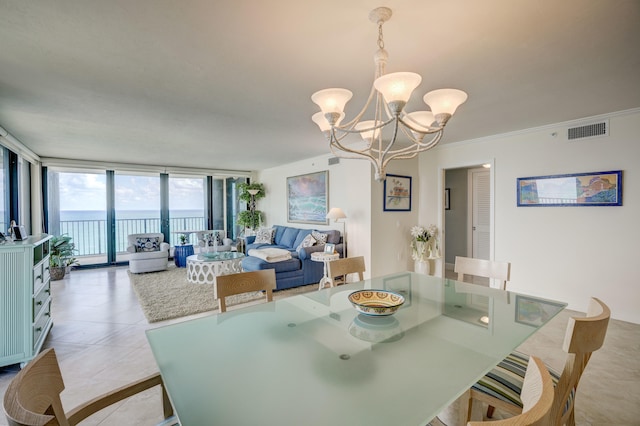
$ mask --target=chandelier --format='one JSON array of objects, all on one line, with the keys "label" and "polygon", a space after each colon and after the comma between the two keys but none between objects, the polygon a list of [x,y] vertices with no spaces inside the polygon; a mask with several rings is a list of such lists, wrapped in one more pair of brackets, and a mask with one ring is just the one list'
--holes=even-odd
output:
[{"label": "chandelier", "polygon": [[[345,116],[344,107],[353,95],[348,89],[331,88],[318,91],[311,96],[312,101],[320,107],[321,111],[313,115],[312,119],[319,127],[329,142],[331,150],[337,157],[367,159],[373,164],[376,181],[383,181],[386,177],[385,168],[392,159],[409,159],[436,146],[442,137],[445,125],[455,112],[458,106],[466,101],[467,95],[464,91],[453,89],[441,89],[428,92],[423,98],[425,103],[430,107],[430,111],[418,111],[406,113],[404,109],[413,91],[422,82],[420,75],[410,72],[385,73],[388,54],[384,47],[382,25],[391,18],[392,12],[390,8],[380,7],[373,10],[369,15],[369,19],[378,26],[378,49],[373,57],[376,66],[374,83],[366,103],[362,109],[352,120],[345,124],[341,124]],[[355,144],[342,141],[347,135],[358,133],[363,141]],[[361,120],[374,103],[374,120]],[[400,132],[408,138],[408,144],[405,140],[396,141]]]}]

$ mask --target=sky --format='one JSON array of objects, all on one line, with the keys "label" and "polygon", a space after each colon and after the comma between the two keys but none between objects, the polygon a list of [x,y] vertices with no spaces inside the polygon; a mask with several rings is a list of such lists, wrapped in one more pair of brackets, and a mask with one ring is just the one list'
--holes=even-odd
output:
[{"label": "sky", "polygon": [[[89,210],[106,211],[106,175],[95,173],[73,173],[59,172],[60,200],[60,211],[77,210]],[[115,174],[115,196],[116,210],[160,210],[160,181],[159,176],[150,176]],[[179,178],[169,177],[169,201],[170,209],[179,210],[204,210],[204,178]]]}]

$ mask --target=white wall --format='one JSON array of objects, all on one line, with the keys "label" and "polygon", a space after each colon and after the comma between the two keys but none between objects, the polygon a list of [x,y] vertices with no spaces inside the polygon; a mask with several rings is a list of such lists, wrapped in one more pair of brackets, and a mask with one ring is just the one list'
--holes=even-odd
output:
[{"label": "white wall", "polygon": [[[420,157],[420,187],[429,186],[421,191],[420,216],[442,224],[442,206],[438,189],[443,187],[442,169],[493,162],[492,174],[494,191],[494,232],[493,258],[507,260],[512,264],[511,281],[507,287],[515,291],[568,302],[569,308],[585,312],[589,296],[599,297],[611,307],[613,318],[640,323],[640,285],[635,267],[640,239],[640,193],[638,186],[640,179],[640,109],[591,119],[608,118],[610,122],[610,136],[569,142],[566,138],[566,129],[581,123],[567,123],[479,140],[442,145]],[[516,179],[520,177],[609,170],[623,170],[623,207],[516,207]]]}]

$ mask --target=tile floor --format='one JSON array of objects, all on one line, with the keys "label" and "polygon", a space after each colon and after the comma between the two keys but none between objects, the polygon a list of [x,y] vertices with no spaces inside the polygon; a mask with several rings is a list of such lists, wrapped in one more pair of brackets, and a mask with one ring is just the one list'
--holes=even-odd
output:
[{"label": "tile floor", "polygon": [[[55,347],[66,384],[62,402],[68,410],[80,402],[156,371],[156,366],[144,333],[146,329],[166,324],[172,321],[149,325],[140,309],[135,295],[130,286],[126,267],[74,271],[61,281],[52,282],[54,326],[46,342],[46,347]],[[576,405],[576,419],[578,425],[640,425],[640,325],[611,320],[604,347],[593,355],[580,384]],[[151,390],[99,413],[82,424],[93,425],[151,425],[161,420],[161,407],[159,390]],[[566,310],[521,346],[522,351],[539,355],[553,367],[561,369],[564,362],[564,353],[561,349],[567,318],[578,313]],[[0,395],[4,395],[7,385],[18,370],[18,366],[0,367]],[[443,413],[442,420],[456,421]],[[7,425],[6,419],[1,415],[0,425]]]}]

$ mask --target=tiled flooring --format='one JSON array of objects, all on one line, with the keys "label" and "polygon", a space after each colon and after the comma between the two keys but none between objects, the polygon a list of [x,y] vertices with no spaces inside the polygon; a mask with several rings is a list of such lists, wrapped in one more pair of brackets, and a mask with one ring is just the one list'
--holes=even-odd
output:
[{"label": "tiled flooring", "polygon": [[[52,282],[54,326],[45,346],[56,348],[67,389],[63,392],[63,403],[68,410],[78,403],[156,371],[156,365],[146,340],[144,330],[169,323],[167,322],[148,325],[129,283],[126,267],[74,271],[63,280]],[[611,320],[604,347],[593,355],[579,387],[576,405],[576,419],[578,425],[640,425],[640,325]],[[161,420],[161,408],[159,391],[153,390],[137,396],[115,406],[104,410],[83,424],[94,425],[151,425]],[[567,320],[570,315],[581,315],[571,311],[565,311],[520,347],[524,352],[537,354],[555,368],[561,369],[565,360],[561,345]],[[18,370],[17,366],[0,367],[0,395],[3,395],[9,382]],[[2,415],[0,425],[6,425],[6,419]]]}]

